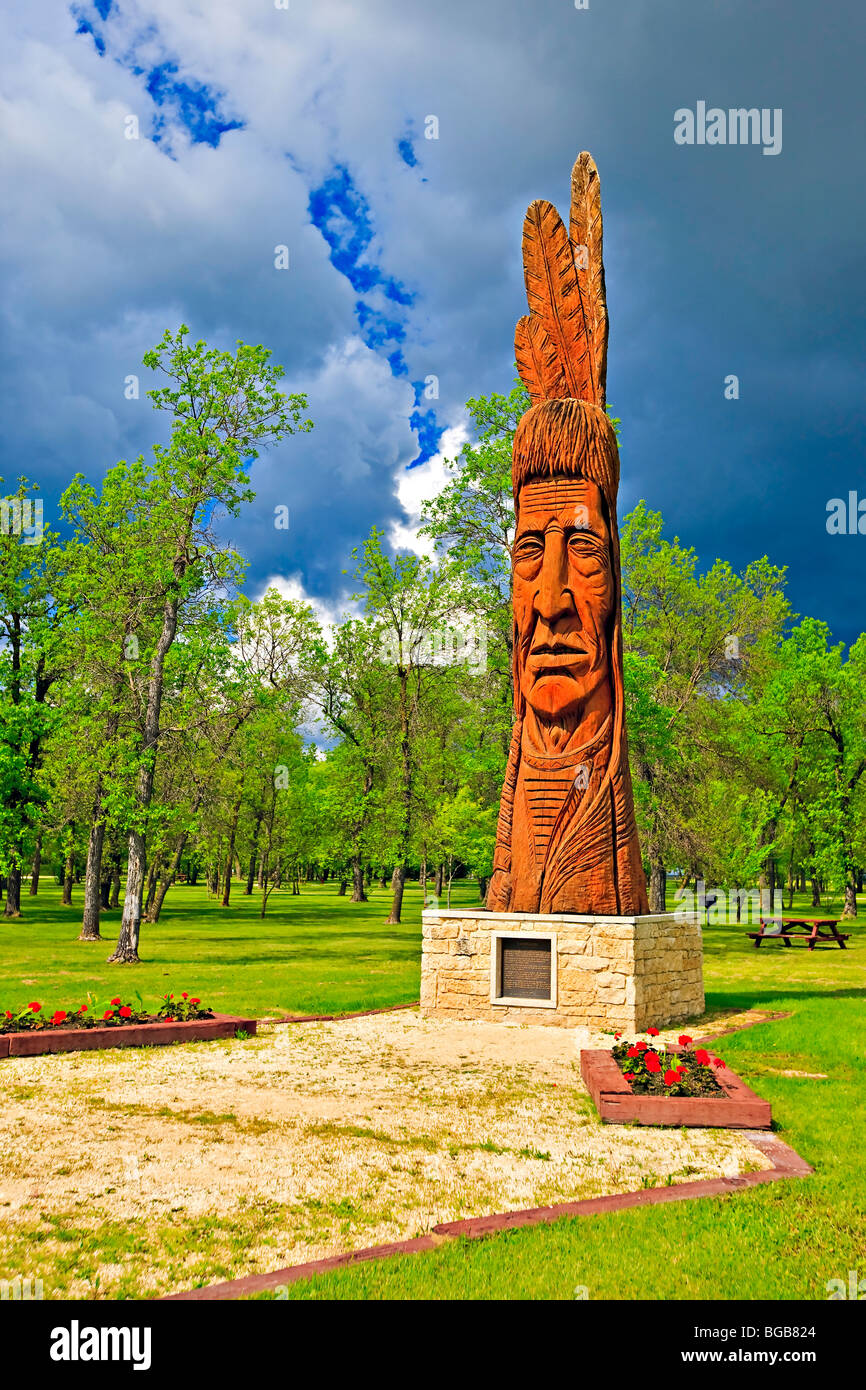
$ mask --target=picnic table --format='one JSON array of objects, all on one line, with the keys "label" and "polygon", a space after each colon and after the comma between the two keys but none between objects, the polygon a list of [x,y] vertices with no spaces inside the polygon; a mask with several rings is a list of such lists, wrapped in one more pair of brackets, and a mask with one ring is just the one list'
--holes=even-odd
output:
[{"label": "picnic table", "polygon": [[766,922],[762,917],[759,931],[746,933],[754,941],[755,947],[759,948],[763,940],[774,939],[781,939],[786,947],[790,947],[793,941],[802,941],[811,952],[818,942],[836,943],[841,949],[847,949],[845,945],[850,935],[839,933],[837,923],[839,919],[778,919],[774,922]]}]

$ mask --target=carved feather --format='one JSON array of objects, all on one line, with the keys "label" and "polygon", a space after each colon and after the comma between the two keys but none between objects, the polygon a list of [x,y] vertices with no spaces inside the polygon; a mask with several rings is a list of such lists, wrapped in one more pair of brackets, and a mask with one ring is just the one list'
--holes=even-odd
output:
[{"label": "carved feather", "polygon": [[592,402],[596,395],[591,344],[572,247],[566,230],[556,210],[549,202],[537,200],[530,205],[524,221],[523,254],[526,291],[532,320],[537,320],[553,348],[565,389],[556,393]]},{"label": "carved feather", "polygon": [[590,339],[596,404],[605,407],[608,325],[603,258],[603,234],[599,175],[591,154],[585,151],[578,156],[572,170],[572,194],[570,224],[570,238]]},{"label": "carved feather", "polygon": [[534,405],[548,399],[564,397],[569,394],[555,348],[539,319],[526,314],[518,321],[515,331],[515,358],[519,373]]}]

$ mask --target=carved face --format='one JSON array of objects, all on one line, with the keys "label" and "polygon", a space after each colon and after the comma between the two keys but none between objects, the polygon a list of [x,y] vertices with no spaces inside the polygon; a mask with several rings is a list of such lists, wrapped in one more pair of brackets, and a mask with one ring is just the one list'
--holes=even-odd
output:
[{"label": "carved face", "polygon": [[579,478],[561,476],[530,480],[520,489],[517,527],[513,549],[513,600],[517,634],[517,666],[520,689],[529,705],[543,721],[578,722],[585,707],[609,694],[609,624],[615,596],[610,550],[610,535],[601,491],[595,483]]}]

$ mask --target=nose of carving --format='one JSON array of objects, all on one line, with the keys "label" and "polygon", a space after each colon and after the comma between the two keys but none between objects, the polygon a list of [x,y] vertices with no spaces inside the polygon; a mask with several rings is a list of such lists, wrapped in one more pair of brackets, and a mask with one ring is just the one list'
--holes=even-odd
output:
[{"label": "nose of carving", "polygon": [[572,593],[567,587],[567,546],[565,536],[560,533],[548,533],[545,539],[545,547],[538,589],[535,599],[535,608],[540,617],[552,624],[559,618],[575,611],[575,605]]}]

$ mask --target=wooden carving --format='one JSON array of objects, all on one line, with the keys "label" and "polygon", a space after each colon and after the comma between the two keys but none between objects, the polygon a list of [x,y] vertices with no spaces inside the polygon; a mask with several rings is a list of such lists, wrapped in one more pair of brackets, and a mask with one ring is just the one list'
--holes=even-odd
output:
[{"label": "wooden carving", "polygon": [[569,232],[551,203],[535,201],[524,222],[523,253],[529,314],[518,320],[515,337],[515,360],[532,402],[514,434],[513,471],[516,525],[513,553],[514,679],[515,723],[500,808],[494,868],[486,904],[491,911],[634,915],[648,912],[646,886],[635,824],[624,718],[620,558],[616,514],[619,462],[615,433],[604,408],[608,327],[602,255],[602,226],[598,172],[590,154],[583,152],[574,165]]}]

